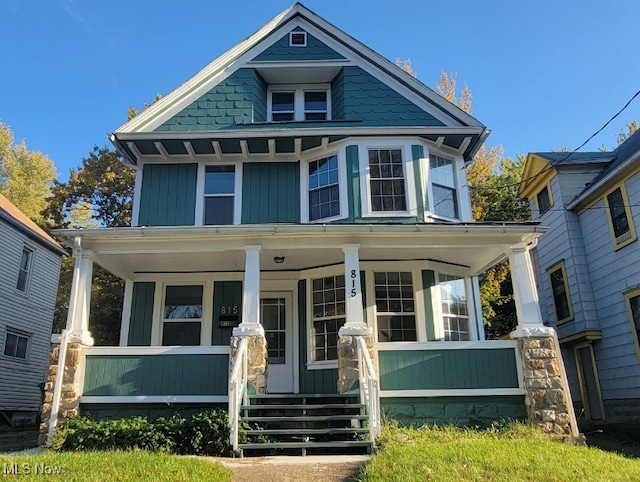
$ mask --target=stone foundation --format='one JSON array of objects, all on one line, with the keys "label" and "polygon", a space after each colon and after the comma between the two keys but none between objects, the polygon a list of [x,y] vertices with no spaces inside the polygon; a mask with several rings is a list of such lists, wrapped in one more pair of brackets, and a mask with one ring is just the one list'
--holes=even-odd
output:
[{"label": "stone foundation", "polygon": [[[233,364],[236,359],[236,355],[239,343],[242,338],[248,338],[247,356],[248,358],[248,382],[255,388],[255,393],[260,394],[267,393],[267,347],[266,338],[261,335],[251,335],[247,336],[231,336],[231,359]],[[230,370],[234,369],[232,364]]]},{"label": "stone foundation", "polygon": [[525,397],[525,404],[529,421],[547,432],[570,436],[578,434],[566,377],[562,364],[562,358],[557,349],[557,343],[553,336],[522,337],[518,341],[518,347],[523,362]]},{"label": "stone foundation", "polygon": [[346,335],[339,336],[338,345],[338,393],[346,393],[350,391],[355,383],[359,378],[357,337],[360,336],[364,339],[374,365],[374,369],[378,372],[377,361],[374,348],[374,341],[372,333],[363,335]]},{"label": "stone foundation", "polygon": [[[84,353],[84,346],[80,343],[68,343],[65,364],[57,423],[60,427],[67,419],[79,416],[79,405],[83,381]],[[53,400],[55,381],[58,374],[58,365],[60,346],[56,344],[52,347],[50,355],[50,363],[44,388],[44,397],[41,417],[40,432],[38,439],[38,445],[46,445]]]}]

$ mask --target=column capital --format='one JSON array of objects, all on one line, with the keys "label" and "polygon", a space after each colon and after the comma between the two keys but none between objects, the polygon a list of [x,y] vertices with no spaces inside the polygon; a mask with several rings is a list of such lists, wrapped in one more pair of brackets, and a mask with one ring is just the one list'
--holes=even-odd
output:
[{"label": "column capital", "polygon": [[342,248],[342,251],[346,253],[348,251],[352,251],[356,250],[357,251],[359,249],[360,245],[359,243],[352,243],[348,244],[344,244]]},{"label": "column capital", "polygon": [[529,248],[527,244],[523,242],[519,243],[517,243],[510,246],[511,253],[512,252],[523,252],[528,251]]},{"label": "column capital", "polygon": [[256,252],[260,252],[262,248],[262,246],[260,245],[245,245],[244,248],[244,250],[248,252],[251,251]]}]

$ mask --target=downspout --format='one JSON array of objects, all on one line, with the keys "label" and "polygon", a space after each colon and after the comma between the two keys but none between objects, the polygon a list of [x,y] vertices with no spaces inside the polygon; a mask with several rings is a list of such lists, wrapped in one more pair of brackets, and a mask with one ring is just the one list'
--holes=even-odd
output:
[{"label": "downspout", "polygon": [[74,268],[72,280],[72,288],[68,312],[66,328],[63,330],[59,339],[60,343],[57,368],[52,400],[51,413],[49,420],[46,444],[46,447],[51,447],[53,440],[53,436],[59,416],[61,394],[65,372],[66,360],[66,355],[69,335],[72,331],[78,300],[81,258],[82,250],[80,236],[74,237]]}]

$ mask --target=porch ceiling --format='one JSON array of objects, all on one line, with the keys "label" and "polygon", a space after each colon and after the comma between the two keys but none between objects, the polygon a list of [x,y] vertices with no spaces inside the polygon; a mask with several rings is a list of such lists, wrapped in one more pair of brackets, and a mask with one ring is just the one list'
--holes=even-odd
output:
[{"label": "porch ceiling", "polygon": [[[244,246],[261,245],[261,269],[265,271],[295,271],[342,263],[345,258],[341,248],[346,244],[360,244],[360,262],[392,260],[430,260],[468,268],[470,275],[478,274],[507,256],[511,245],[531,241],[545,232],[547,228],[531,223],[486,224],[482,223],[456,224],[440,224],[432,223],[411,225],[259,225],[184,227],[146,227],[79,230],[59,230],[53,233],[71,248],[76,237],[80,237],[83,249],[92,251],[96,262],[118,276],[130,279],[145,273],[244,272],[245,257]],[[280,264],[274,262],[274,257],[284,257],[284,262]]]}]

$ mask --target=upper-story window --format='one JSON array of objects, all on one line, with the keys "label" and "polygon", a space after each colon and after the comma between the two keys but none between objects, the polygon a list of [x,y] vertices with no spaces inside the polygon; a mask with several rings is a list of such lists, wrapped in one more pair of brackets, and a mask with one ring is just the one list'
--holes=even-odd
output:
[{"label": "upper-story window", "polygon": [[371,210],[374,212],[389,212],[406,211],[407,207],[405,188],[405,180],[403,166],[402,149],[368,149],[370,181],[371,201]]},{"label": "upper-story window", "polygon": [[444,332],[444,339],[447,341],[464,341],[471,340],[471,330],[467,299],[465,280],[463,277],[444,274],[440,274],[439,278],[440,298],[442,311]]},{"label": "upper-story window", "polygon": [[640,360],[640,288],[637,288],[625,294],[631,327],[632,333],[635,339],[635,343],[638,356]]},{"label": "upper-story window", "polygon": [[279,86],[272,86],[269,91],[268,100],[269,120],[274,121],[320,121],[330,119],[330,98],[329,85],[311,85],[293,86],[289,85]]},{"label": "upper-story window", "polygon": [[624,185],[619,185],[605,197],[605,202],[609,218],[609,221],[615,248],[618,249],[633,241],[636,237],[628,201]]},{"label": "upper-story window", "polygon": [[33,250],[25,246],[22,250],[21,258],[18,273],[18,277],[16,287],[16,289],[26,294],[28,287],[31,273],[33,256]]},{"label": "upper-story window", "polygon": [[553,203],[550,194],[550,192],[547,185],[537,194],[536,198],[538,209],[538,214],[539,216],[543,214],[550,209]]},{"label": "upper-story window", "polygon": [[440,216],[455,219],[459,219],[459,211],[453,161],[443,157],[435,155],[430,155],[430,171],[431,185],[433,196],[433,213]]},{"label": "upper-story window", "polygon": [[562,260],[546,270],[550,281],[551,290],[556,317],[558,323],[562,323],[573,319],[573,312],[564,260]]},{"label": "upper-story window", "polygon": [[207,166],[205,170],[204,203],[204,225],[227,225],[234,224],[235,173],[235,166],[231,165],[223,165],[221,166]]},{"label": "upper-story window", "polygon": [[20,332],[9,329],[7,329],[3,354],[8,357],[16,358],[26,360],[27,358],[30,336]]},{"label": "upper-story window", "polygon": [[338,162],[337,154],[329,157],[309,162],[308,186],[309,190],[308,195],[309,202],[308,206],[309,212],[309,221],[335,217],[341,215],[340,202]]}]

